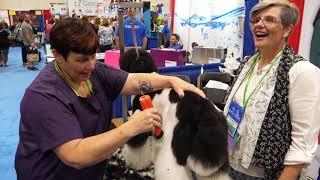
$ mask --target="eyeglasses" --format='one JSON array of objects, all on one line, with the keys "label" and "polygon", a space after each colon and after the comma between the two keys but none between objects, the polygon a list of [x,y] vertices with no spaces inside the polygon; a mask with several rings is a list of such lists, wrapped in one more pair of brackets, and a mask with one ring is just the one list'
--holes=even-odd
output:
[{"label": "eyeglasses", "polygon": [[250,18],[250,22],[253,26],[254,25],[260,22],[261,20],[262,22],[265,26],[270,26],[274,25],[278,23],[280,23],[282,22],[275,17],[273,16],[265,16],[263,17],[255,17],[251,19]]}]

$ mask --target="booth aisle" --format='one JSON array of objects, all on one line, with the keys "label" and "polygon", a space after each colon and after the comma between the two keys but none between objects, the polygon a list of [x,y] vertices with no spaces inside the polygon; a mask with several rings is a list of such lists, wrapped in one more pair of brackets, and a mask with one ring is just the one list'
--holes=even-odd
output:
[{"label": "booth aisle", "polygon": [[[20,47],[16,47],[14,48],[10,48],[9,53],[8,68],[0,68],[0,81],[1,85],[0,102],[0,152],[0,175],[2,180],[16,180],[16,175],[14,167],[14,160],[15,152],[17,147],[18,139],[18,132],[20,116],[20,102],[25,91],[25,90],[33,80],[39,72],[45,65],[43,56],[41,62],[37,66],[39,69],[39,71],[31,71],[22,66],[21,53]],[[44,54],[43,50],[41,49],[41,54]]]}]

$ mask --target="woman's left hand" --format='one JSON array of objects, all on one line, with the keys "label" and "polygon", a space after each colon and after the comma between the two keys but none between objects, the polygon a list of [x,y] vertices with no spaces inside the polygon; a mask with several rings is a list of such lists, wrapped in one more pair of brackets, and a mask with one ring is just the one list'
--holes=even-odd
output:
[{"label": "woman's left hand", "polygon": [[206,97],[203,91],[196,87],[194,85],[187,82],[177,77],[169,77],[173,79],[170,80],[171,84],[171,86],[176,92],[179,96],[181,99],[184,95],[184,91],[190,91],[195,93],[199,95],[204,98]]}]

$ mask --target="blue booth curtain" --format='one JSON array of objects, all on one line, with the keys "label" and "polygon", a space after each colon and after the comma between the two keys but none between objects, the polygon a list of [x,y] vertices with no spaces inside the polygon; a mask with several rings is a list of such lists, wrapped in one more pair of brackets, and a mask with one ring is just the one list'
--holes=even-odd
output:
[{"label": "blue booth curtain", "polygon": [[253,7],[254,6],[260,1],[258,0],[245,0],[245,13],[244,30],[244,35],[243,52],[243,57],[250,55],[251,55],[255,52],[255,48],[254,44],[253,37],[252,33],[250,29],[250,24],[249,20],[250,16],[250,12]]}]

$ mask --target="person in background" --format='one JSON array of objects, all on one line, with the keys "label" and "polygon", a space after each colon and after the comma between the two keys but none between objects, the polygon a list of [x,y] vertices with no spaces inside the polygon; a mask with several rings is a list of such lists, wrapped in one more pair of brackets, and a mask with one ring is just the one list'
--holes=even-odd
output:
[{"label": "person in background", "polygon": [[103,17],[101,24],[101,25],[99,29],[98,34],[100,41],[100,52],[103,53],[107,50],[111,50],[113,45],[113,36],[114,32],[111,25],[110,24],[108,19],[104,18]]},{"label": "person in background", "polygon": [[10,34],[10,30],[7,28],[6,23],[3,19],[1,22],[0,20],[0,67],[7,67],[8,55],[10,44],[9,38],[8,38]]},{"label": "person in background", "polygon": [[99,17],[95,17],[93,20],[93,26],[94,30],[96,33],[97,35],[100,28],[101,20]]},{"label": "person in background", "polygon": [[21,27],[23,34],[23,38],[24,50],[23,50],[25,53],[23,59],[25,59],[24,62],[27,62],[27,69],[32,70],[37,70],[36,66],[35,68],[32,62],[28,62],[27,59],[27,55],[28,51],[32,48],[36,48],[36,46],[34,42],[35,38],[35,36],[33,32],[32,24],[30,15],[26,15],[24,20],[21,26]]},{"label": "person in background", "polygon": [[170,30],[168,24],[168,20],[166,20],[168,19],[164,20],[164,26],[162,30],[163,44],[165,48],[168,48],[170,45]]},{"label": "person in background", "polygon": [[91,24],[89,20],[88,16],[85,16],[85,15],[81,17],[81,20],[88,22]]},{"label": "person in background", "polygon": [[96,28],[95,24],[94,26],[94,22],[93,18],[89,18],[89,17],[84,15],[84,16],[81,17],[81,21],[82,20],[86,22],[90,22],[89,23],[92,29],[96,32],[98,31]]},{"label": "person in background", "polygon": [[[134,35],[136,36],[137,44],[137,46],[139,46],[143,48],[144,49],[146,49],[147,45],[147,31],[146,26],[135,17],[135,10],[133,9],[129,9],[127,14],[128,16],[124,21],[124,47],[133,47],[135,46],[134,39]],[[116,32],[115,43],[116,41],[116,49],[119,49],[119,43],[120,29],[118,25]],[[131,28],[134,26],[134,29]]]},{"label": "person in background", "polygon": [[179,50],[183,49],[181,48],[183,47],[179,44],[180,38],[181,37],[177,34],[172,34],[170,40],[170,46],[168,48]]},{"label": "person in background", "polygon": [[193,50],[195,47],[199,47],[199,44],[196,42],[192,42],[191,46]]},{"label": "person in background", "polygon": [[23,32],[21,27],[25,17],[23,16],[19,16],[17,25],[16,26],[13,32],[13,39],[21,48],[21,53],[22,61],[23,65],[26,65],[27,61],[26,56],[26,50],[23,43]]},{"label": "person in background", "polygon": [[49,44],[50,40],[50,32],[55,22],[54,18],[50,18],[48,22],[48,24],[46,24],[45,29],[45,43],[48,44]]},{"label": "person in background", "polygon": [[106,160],[121,146],[125,144],[129,139],[141,133],[153,131],[154,127],[161,127],[161,118],[158,111],[154,108],[134,112],[128,121],[116,129],[110,130],[112,111],[112,102],[120,95],[136,95],[142,92],[146,93],[165,88],[173,88],[181,98],[185,91],[192,91],[204,97],[204,93],[193,85],[185,82],[179,78],[160,75],[156,73],[149,74],[143,73],[130,73],[110,67],[100,62],[96,62],[95,54],[99,46],[99,40],[88,22],[74,18],[64,18],[54,25],[51,31],[50,43],[55,60],[46,65],[26,90],[20,105],[21,115],[19,133],[19,142],[15,158],[15,167],[18,180],[55,180],[59,179],[78,180],[103,180],[105,165]]},{"label": "person in background", "polygon": [[118,24],[117,17],[116,15],[113,19],[112,17],[111,23],[112,21],[112,27],[115,33],[116,29],[116,28]]},{"label": "person in background", "polygon": [[12,22],[14,23],[9,27],[10,32],[13,32],[16,27],[16,25],[19,23],[15,21],[16,22]]},{"label": "person in background", "polygon": [[240,71],[233,86],[225,106],[224,113],[228,120],[229,144],[230,176],[236,180],[258,180],[262,179],[273,180],[296,180],[302,168],[311,162],[317,147],[317,140],[320,123],[318,116],[320,109],[320,70],[302,57],[295,54],[293,49],[286,43],[299,18],[299,11],[295,5],[283,0],[269,0],[260,2],[250,11],[250,23],[256,49],[256,53],[241,64]]}]

